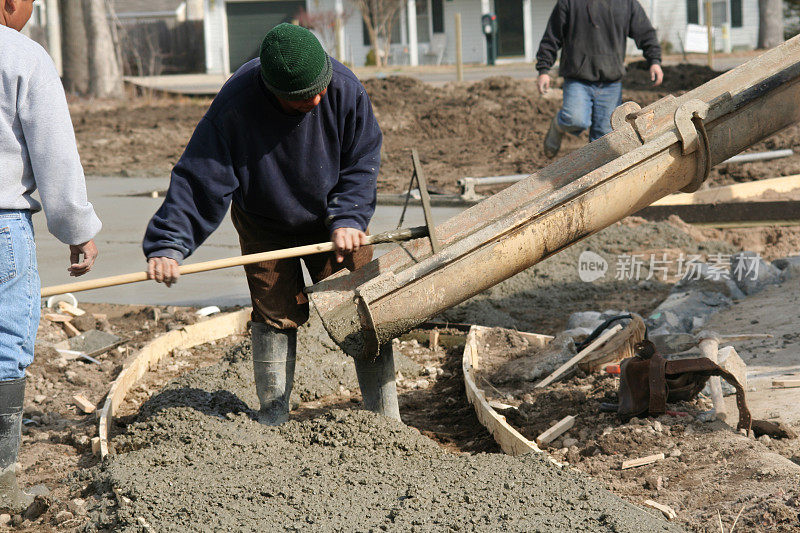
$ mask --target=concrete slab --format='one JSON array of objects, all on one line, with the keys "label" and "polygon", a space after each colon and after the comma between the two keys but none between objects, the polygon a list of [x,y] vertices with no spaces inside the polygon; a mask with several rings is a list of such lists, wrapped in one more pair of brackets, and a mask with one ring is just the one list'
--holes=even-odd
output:
[{"label": "concrete slab", "polygon": [[[167,189],[168,178],[98,178],[87,179],[89,196],[105,226],[96,240],[100,254],[92,273],[79,279],[91,279],[144,270],[146,265],[141,248],[141,241],[148,221],[161,204],[163,199],[132,195]],[[249,303],[249,295],[243,269],[237,267],[185,276],[170,289],[151,281],[76,293],[78,301],[133,304],[190,305],[232,305]],[[40,274],[43,286],[67,283],[78,280],[68,276],[68,248],[49,234],[43,213],[38,213],[34,218]],[[227,215],[220,227],[197,251],[187,262],[197,262],[239,255],[238,237]],[[374,233],[390,230],[396,226],[402,207],[396,206],[379,206],[370,229]],[[424,218],[420,207],[409,207],[404,226],[424,225]],[[434,221],[438,224],[460,212],[464,208],[433,208]],[[378,255],[395,245],[382,245],[375,248]]]}]

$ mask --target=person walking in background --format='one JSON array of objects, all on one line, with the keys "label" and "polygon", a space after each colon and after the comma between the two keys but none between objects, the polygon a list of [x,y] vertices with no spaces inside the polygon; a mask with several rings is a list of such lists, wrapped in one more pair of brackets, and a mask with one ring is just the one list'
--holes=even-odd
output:
[{"label": "person walking in background", "polygon": [[552,81],[549,73],[555,62],[558,50],[561,49],[559,73],[564,79],[562,108],[553,118],[544,142],[544,152],[547,157],[555,157],[560,149],[563,133],[571,133],[577,135],[588,128],[590,143],[611,131],[611,114],[622,102],[622,78],[625,72],[624,62],[627,37],[632,38],[649,63],[650,75],[654,85],[660,85],[663,79],[661,65],[661,51],[656,32],[638,0],[558,0],[549,20],[538,50],[536,68],[539,73],[537,85],[541,95],[548,92]]},{"label": "person walking in background", "polygon": [[[19,33],[31,16],[34,0],[0,0],[0,86],[2,93],[0,104],[0,512],[20,513],[32,502],[34,496],[20,490],[15,475],[21,436],[26,369],[33,361],[35,340],[40,316],[40,281],[38,275],[31,214],[44,208],[49,232],[70,247],[70,275],[79,276],[90,270],[98,253],[93,239],[102,226],[87,198],[84,178],[65,95],[55,66],[46,51],[36,43]],[[31,196],[38,188],[41,204]]]}]

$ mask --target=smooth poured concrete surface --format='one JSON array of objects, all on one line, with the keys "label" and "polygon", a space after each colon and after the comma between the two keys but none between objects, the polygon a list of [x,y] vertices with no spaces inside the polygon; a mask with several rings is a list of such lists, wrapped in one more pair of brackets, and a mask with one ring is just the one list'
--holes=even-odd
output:
[{"label": "smooth poured concrete surface", "polygon": [[[103,223],[103,228],[96,240],[100,254],[93,270],[82,278],[73,278],[68,275],[69,256],[68,247],[58,241],[47,231],[45,216],[41,211],[34,216],[39,267],[43,287],[146,270],[146,264],[141,247],[142,238],[148,221],[162,203],[163,199],[129,195],[167,189],[169,178],[87,178],[89,197]],[[242,266],[184,276],[171,288],[150,281],[82,292],[74,294],[78,301],[130,304],[173,305],[232,305],[249,303],[249,294]],[[192,263],[240,255],[237,235],[227,215],[222,224],[186,263]],[[370,228],[372,234],[396,228],[402,208],[398,206],[378,206]],[[409,206],[404,226],[425,225],[421,207]],[[439,224],[460,212],[463,208],[433,208],[434,223]],[[376,247],[376,254],[383,253],[394,245],[383,245]]]}]

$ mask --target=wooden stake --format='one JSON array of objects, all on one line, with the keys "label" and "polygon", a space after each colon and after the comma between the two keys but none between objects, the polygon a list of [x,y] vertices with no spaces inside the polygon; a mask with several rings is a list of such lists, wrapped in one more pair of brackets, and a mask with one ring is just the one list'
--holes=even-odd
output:
[{"label": "wooden stake", "polygon": [[575,417],[571,415],[568,415],[560,421],[538,436],[536,440],[537,445],[542,446],[549,444],[561,435],[574,426],[575,422]]},{"label": "wooden stake", "polygon": [[535,388],[541,388],[550,384],[560,377],[568,370],[574,366],[594,350],[605,342],[612,336],[622,329],[622,325],[618,324],[612,328],[607,330],[596,339],[591,344],[581,351],[546,378],[536,385]]},{"label": "wooden stake", "polygon": [[665,458],[665,455],[662,453],[657,454],[640,458],[624,461],[621,468],[623,470],[640,466],[642,466],[654,463]]},{"label": "wooden stake", "polygon": [[434,329],[430,331],[429,340],[429,350],[435,350],[438,348],[439,340],[439,336],[440,334],[438,329]]}]

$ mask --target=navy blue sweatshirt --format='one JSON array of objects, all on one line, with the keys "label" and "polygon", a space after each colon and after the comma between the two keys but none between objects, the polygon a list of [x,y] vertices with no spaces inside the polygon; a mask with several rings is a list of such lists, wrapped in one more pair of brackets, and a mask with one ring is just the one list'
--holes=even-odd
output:
[{"label": "navy blue sweatshirt", "polygon": [[625,72],[624,61],[626,49],[626,38],[631,37],[643,52],[650,65],[661,62],[661,51],[656,32],[638,0],[559,0],[552,12],[537,53],[536,70],[541,74],[549,72],[555,62],[558,50],[562,48],[559,73],[562,77],[592,82],[613,82],[621,79]]},{"label": "navy blue sweatshirt", "polygon": [[171,257],[179,262],[190,255],[219,226],[232,201],[243,211],[277,232],[300,235],[347,227],[365,230],[374,212],[382,135],[364,87],[350,70],[333,59],[333,77],[326,93],[312,112],[288,116],[261,80],[259,59],[254,59],[241,67],[223,87],[198,125],[182,156],[174,168],[165,200],[148,225],[143,242],[144,253],[148,258],[156,256]]}]

